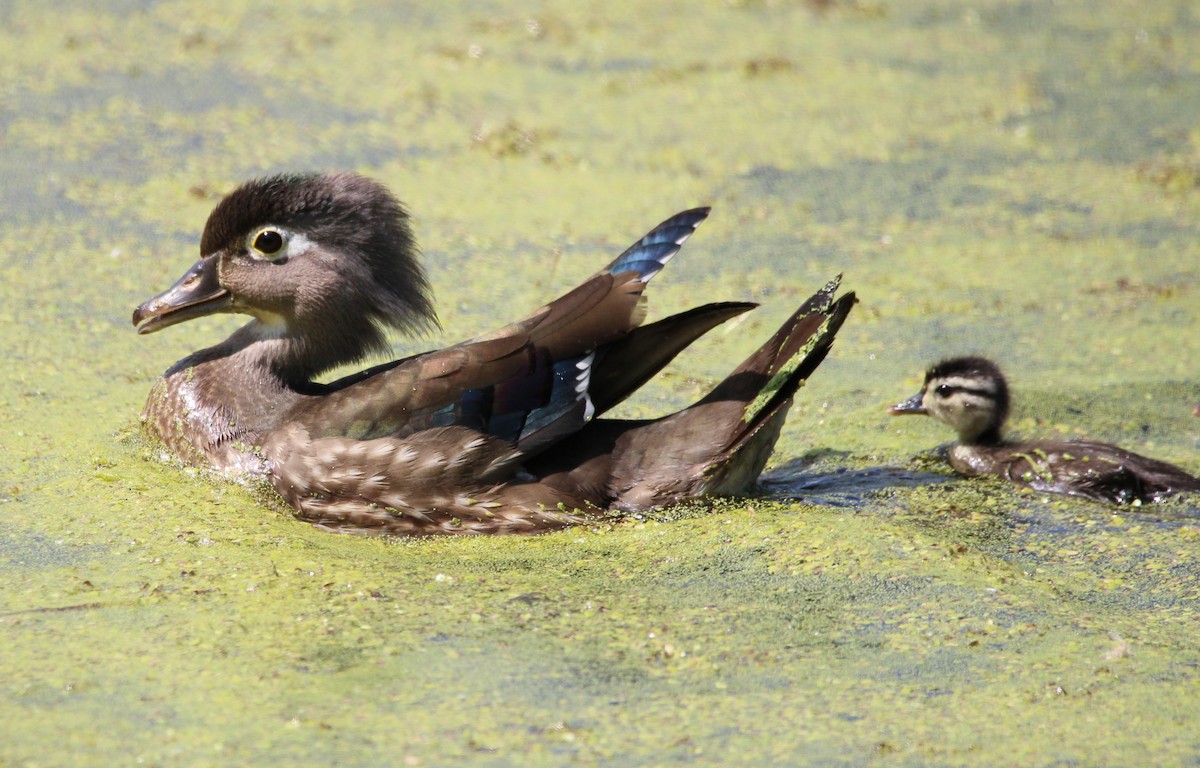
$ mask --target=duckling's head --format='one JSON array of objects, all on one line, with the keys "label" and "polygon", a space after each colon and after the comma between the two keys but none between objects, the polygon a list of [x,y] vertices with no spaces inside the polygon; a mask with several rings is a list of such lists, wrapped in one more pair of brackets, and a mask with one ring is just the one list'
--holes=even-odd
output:
[{"label": "duckling's head", "polygon": [[1000,443],[1003,424],[1008,415],[1010,400],[1006,382],[998,366],[990,360],[979,357],[960,357],[942,361],[927,371],[922,390],[911,398],[888,409],[893,415],[914,414],[927,414],[953,427],[963,444]]},{"label": "duckling's head", "polygon": [[200,243],[201,257],[172,288],[139,306],[132,319],[140,334],[150,333],[191,318],[217,313],[242,313],[255,317],[247,330],[262,338],[291,338],[313,353],[315,368],[358,359],[369,351],[386,349],[383,325],[411,332],[437,325],[426,277],[417,259],[417,250],[404,208],[383,185],[353,173],[280,175],[247,182],[228,194],[211,212]]}]

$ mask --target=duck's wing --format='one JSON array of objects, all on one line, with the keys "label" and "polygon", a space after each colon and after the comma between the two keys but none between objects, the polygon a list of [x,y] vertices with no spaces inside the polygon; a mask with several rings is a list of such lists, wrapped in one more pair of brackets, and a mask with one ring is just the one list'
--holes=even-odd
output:
[{"label": "duck's wing", "polygon": [[[314,437],[346,436],[361,439],[408,435],[429,428],[459,425],[501,437],[528,451],[539,450],[580,428],[597,413],[590,394],[599,351],[601,362],[611,354],[626,361],[655,334],[633,336],[633,341],[620,342],[642,323],[645,313],[644,287],[660,271],[709,213],[705,207],[679,213],[658,225],[605,268],[574,289],[525,318],[477,339],[373,369],[370,375],[356,375],[331,385],[326,396],[305,400],[287,419],[309,430]],[[603,376],[599,390],[605,408],[616,398],[625,396],[636,378],[639,385],[700,334],[734,313],[731,305],[714,305],[647,328],[671,337],[671,343],[637,367],[636,376]]]},{"label": "duck's wing", "polygon": [[835,299],[839,276],[803,303],[769,339],[724,378],[708,395],[686,409],[627,433],[613,473],[613,487],[621,490],[615,502],[618,507],[642,509],[704,494],[733,495],[745,493],[757,480],[773,450],[795,395],[828,355],[837,334],[855,304],[857,296],[851,291]]},{"label": "duck's wing", "polygon": [[602,347],[597,351],[590,382],[589,393],[598,416],[624,400],[656,374],[680,352],[705,333],[718,325],[755,308],[756,304],[748,302],[722,302],[701,306],[636,329],[632,332]]},{"label": "duck's wing", "polygon": [[494,389],[498,395],[511,391],[514,396],[493,398],[490,405],[490,418],[482,431],[510,440],[526,454],[536,454],[573,434],[594,418],[628,397],[695,340],[717,325],[754,307],[752,303],[729,302],[706,305],[636,329],[600,346],[588,354],[558,362],[554,366],[548,395],[535,402],[525,381],[506,380]]},{"label": "duck's wing", "polygon": [[836,335],[856,301],[853,291],[835,299],[838,281],[834,280],[802,304],[772,336],[700,401],[673,414],[654,420],[597,419],[577,434],[524,466],[544,483],[572,489],[619,509],[642,510],[707,494],[726,495],[743,493],[753,486],[773,450],[794,395],[829,353]]}]

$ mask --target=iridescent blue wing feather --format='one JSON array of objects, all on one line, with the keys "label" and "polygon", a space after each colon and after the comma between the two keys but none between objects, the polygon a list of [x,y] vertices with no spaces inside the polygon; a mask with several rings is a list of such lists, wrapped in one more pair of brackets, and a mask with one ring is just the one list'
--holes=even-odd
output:
[{"label": "iridescent blue wing feather", "polygon": [[662,222],[610,263],[602,272],[615,275],[627,272],[637,272],[643,284],[653,278],[680,249],[682,245],[708,216],[710,207],[702,207],[679,213]]}]

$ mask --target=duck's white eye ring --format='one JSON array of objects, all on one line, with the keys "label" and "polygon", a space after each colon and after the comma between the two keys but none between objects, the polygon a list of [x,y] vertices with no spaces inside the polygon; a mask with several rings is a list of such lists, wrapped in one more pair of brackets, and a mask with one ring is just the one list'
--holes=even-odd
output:
[{"label": "duck's white eye ring", "polygon": [[265,227],[252,234],[248,240],[251,249],[269,260],[278,262],[286,258],[286,248],[288,240],[284,232],[272,227]]}]

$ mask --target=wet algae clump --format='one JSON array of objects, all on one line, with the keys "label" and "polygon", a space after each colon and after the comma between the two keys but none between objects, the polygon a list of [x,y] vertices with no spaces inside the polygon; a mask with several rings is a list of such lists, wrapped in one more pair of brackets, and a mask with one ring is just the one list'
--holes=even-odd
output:
[{"label": "wet algae clump", "polygon": [[[602,5],[561,9],[317,3],[283,13],[265,4],[127,3],[85,11],[18,2],[0,12],[2,219],[0,223],[0,444],[0,626],[0,763],[476,765],[803,765],[1188,764],[1200,760],[1197,622],[1200,618],[1200,511],[1194,498],[1134,510],[957,480],[925,452],[947,437],[933,424],[890,421],[883,409],[914,388],[929,359],[986,352],[1008,370],[1017,397],[1011,427],[1018,435],[1099,438],[1200,471],[1196,381],[1200,192],[1186,181],[1200,142],[1189,105],[1200,102],[1200,18],[1184,4],[922,2]],[[129,326],[129,311],[191,262],[208,209],[239,180],[284,170],[355,169],[387,182],[411,207],[439,302],[444,335],[395,343],[398,356],[490,329],[580,281],[666,214],[709,203],[715,213],[650,290],[651,321],[704,299],[762,302],[732,333],[715,330],[624,409],[626,415],[658,414],[697,399],[829,275],[841,272],[863,300],[790,415],[761,499],[698,504],[538,537],[408,541],[330,535],[296,522],[272,495],[180,468],[140,437],[135,420],[154,379],[176,358],[226,336],[238,320],[212,317],[139,339]]]}]

